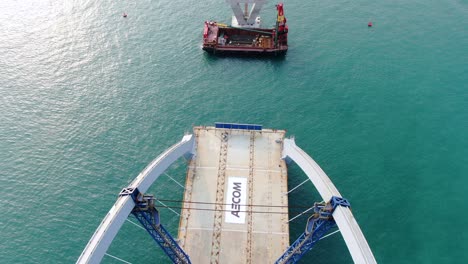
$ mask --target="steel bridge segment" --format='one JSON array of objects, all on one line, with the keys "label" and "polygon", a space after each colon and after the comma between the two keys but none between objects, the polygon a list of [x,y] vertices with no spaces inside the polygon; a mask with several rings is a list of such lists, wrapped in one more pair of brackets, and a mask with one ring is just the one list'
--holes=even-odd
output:
[{"label": "steel bridge segment", "polygon": [[297,240],[291,245],[275,263],[276,264],[293,264],[299,261],[302,257],[305,254],[313,248],[314,244],[320,240],[330,229],[336,226],[335,222],[332,216],[333,211],[336,206],[332,205],[332,201],[328,203],[314,203],[314,214],[308,218],[306,227],[305,232],[301,234]]},{"label": "steel bridge segment", "polygon": [[180,264],[191,264],[189,257],[160,222],[159,212],[154,205],[154,197],[151,195],[145,195],[140,193],[138,189],[133,189],[131,194],[126,193],[122,195],[131,195],[136,204],[132,212],[132,213],[142,225],[154,240],[163,250],[173,263]]},{"label": "steel bridge segment", "polygon": [[[350,253],[354,263],[376,263],[375,258],[358,224],[349,208],[341,206],[337,206],[333,213],[333,217],[341,233]],[[304,172],[307,175],[314,185],[324,201],[329,201],[334,196],[341,197],[341,195],[329,178],[316,162],[306,153],[299,147],[295,143],[294,139],[284,139],[282,158],[293,160]]]},{"label": "steel bridge segment", "polygon": [[[120,196],[105,217],[93,235],[85,248],[76,263],[78,264],[91,263],[89,264],[100,263],[108,248],[135,205],[134,201],[130,195]],[[162,153],[147,166],[127,188],[138,188],[142,193],[146,192],[153,182],[173,163],[182,156],[189,153],[194,155],[194,138],[191,134],[183,137],[181,141],[175,144]],[[123,191],[127,189],[126,187]]]}]

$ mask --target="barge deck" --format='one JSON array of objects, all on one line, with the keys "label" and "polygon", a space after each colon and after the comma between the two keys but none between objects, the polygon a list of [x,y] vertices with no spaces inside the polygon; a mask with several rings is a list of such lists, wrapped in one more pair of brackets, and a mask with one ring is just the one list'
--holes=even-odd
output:
[{"label": "barge deck", "polygon": [[251,0],[253,7],[250,13],[246,2],[246,7],[244,12],[240,11],[239,2],[248,0],[230,0],[234,13],[232,24],[230,26],[213,21],[205,21],[203,36],[203,50],[213,54],[237,54],[268,55],[284,55],[288,49],[287,39],[288,29],[282,3],[276,5],[277,13],[276,23],[274,28],[260,28],[260,17],[254,17],[260,10],[262,3],[260,0]]}]

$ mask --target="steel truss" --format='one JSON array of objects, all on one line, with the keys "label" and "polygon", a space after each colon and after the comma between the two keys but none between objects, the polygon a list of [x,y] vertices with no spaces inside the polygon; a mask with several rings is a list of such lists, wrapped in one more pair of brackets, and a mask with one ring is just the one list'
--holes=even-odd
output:
[{"label": "steel truss", "polygon": [[350,203],[344,198],[333,196],[329,202],[325,203],[323,202],[314,204],[314,214],[308,218],[307,225],[304,233],[300,235],[298,239],[291,245],[275,263],[276,264],[290,264],[298,262],[302,257],[306,253],[312,249],[316,242],[320,240],[330,229],[336,226],[336,224],[333,218],[333,212],[337,206],[341,206],[350,207]]},{"label": "steel truss", "polygon": [[188,256],[184,251],[177,243],[167,230],[161,225],[160,220],[159,213],[154,204],[154,197],[151,195],[145,195],[139,192],[137,188],[126,188],[119,194],[122,196],[131,195],[135,203],[135,207],[133,208],[132,213],[138,220],[156,242],[163,250],[173,263],[190,264],[191,262]]}]

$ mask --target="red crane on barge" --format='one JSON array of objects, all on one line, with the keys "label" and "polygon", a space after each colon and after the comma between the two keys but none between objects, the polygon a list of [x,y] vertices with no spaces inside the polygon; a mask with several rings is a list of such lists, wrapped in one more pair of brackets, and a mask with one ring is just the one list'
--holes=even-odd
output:
[{"label": "red crane on barge", "polygon": [[[231,5],[233,12],[231,26],[213,21],[205,21],[203,36],[203,50],[213,54],[228,54],[251,55],[283,55],[287,52],[288,48],[287,40],[288,28],[284,14],[283,3],[276,4],[277,14],[276,24],[274,28],[260,28],[261,19],[258,15],[262,6],[267,0],[225,0]],[[242,2],[245,7],[243,11],[241,7]],[[249,10],[249,4],[253,5]]]}]

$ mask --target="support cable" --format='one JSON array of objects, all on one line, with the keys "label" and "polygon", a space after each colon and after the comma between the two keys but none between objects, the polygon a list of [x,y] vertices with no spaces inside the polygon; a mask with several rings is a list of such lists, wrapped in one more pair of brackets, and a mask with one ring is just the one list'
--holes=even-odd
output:
[{"label": "support cable", "polygon": [[[183,203],[198,204],[217,205],[230,205],[232,204],[223,203],[203,202],[192,201],[178,200],[164,199],[160,199],[156,198],[156,200],[165,202],[174,203]],[[307,209],[311,207],[307,206],[295,206],[275,205],[267,205],[251,204],[253,205],[249,205],[249,207],[267,207],[286,208],[298,208]]]},{"label": "support cable", "polygon": [[140,225],[132,221],[127,218],[126,221],[130,222],[131,223],[141,229],[142,229],[146,231],[147,230]]},{"label": "support cable", "polygon": [[313,209],[314,209],[315,206],[312,207],[304,211],[298,215],[297,215],[289,220],[288,220],[287,224],[288,223],[299,217],[303,215],[309,211]]},{"label": "support cable", "polygon": [[290,190],[286,193],[284,194],[289,194],[290,193],[302,185],[310,180],[309,178],[307,179],[292,189]]},{"label": "support cable", "polygon": [[[229,212],[232,210],[228,210],[222,209],[218,210],[206,208],[199,208],[175,206],[166,206],[167,209],[172,209],[170,208],[177,209],[188,209],[192,210],[209,211],[216,211],[225,212]],[[278,212],[260,211],[241,210],[237,212],[255,213],[259,213],[276,214],[288,214],[288,212]]]},{"label": "support cable", "polygon": [[160,203],[166,208],[170,210],[177,215],[179,216],[181,215],[172,209],[173,208],[179,208],[177,207],[170,207],[165,204],[162,202],[158,200],[156,200]]},{"label": "support cable", "polygon": [[124,263],[131,264],[133,263],[126,261],[122,259],[107,253],[105,253],[105,255],[120,261]]},{"label": "support cable", "polygon": [[164,172],[164,174],[168,177],[183,189],[185,189],[185,187],[178,182],[178,181],[173,178],[168,174]]},{"label": "support cable", "polygon": [[337,230],[326,235],[325,235],[318,240],[321,240],[325,238],[335,234],[341,231],[339,229]]}]

